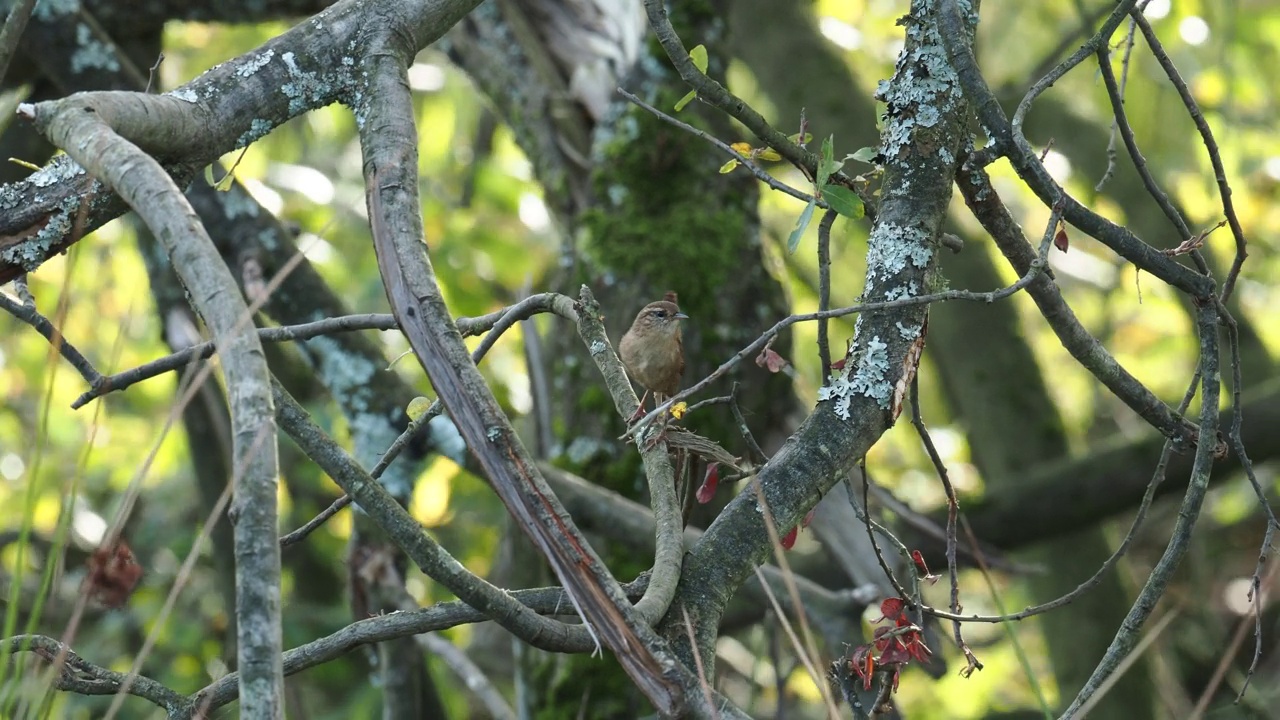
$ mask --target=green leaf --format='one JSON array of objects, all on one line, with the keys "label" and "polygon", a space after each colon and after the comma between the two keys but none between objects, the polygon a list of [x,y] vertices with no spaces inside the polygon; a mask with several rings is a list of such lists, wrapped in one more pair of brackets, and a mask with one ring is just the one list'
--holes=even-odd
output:
[{"label": "green leaf", "polygon": [[841,215],[853,219],[861,219],[865,213],[864,205],[859,197],[847,187],[828,184],[822,188],[822,197],[829,207]]},{"label": "green leaf", "polygon": [[696,97],[696,91],[691,90],[680,100],[675,104],[674,108],[675,112],[679,112]]},{"label": "green leaf", "polygon": [[732,172],[739,165],[739,161],[736,159],[731,159],[722,166],[719,170],[719,174],[726,174]]},{"label": "green leaf", "polygon": [[213,171],[214,164],[205,165],[204,172],[204,179],[209,186],[216,186],[217,181],[214,175],[214,169]]},{"label": "green leaf", "polygon": [[419,396],[412,399],[406,407],[406,413],[411,420],[416,420],[424,414],[431,406],[431,402],[427,397]]},{"label": "green leaf", "polygon": [[821,188],[825,186],[830,176],[836,172],[843,166],[843,162],[838,162],[834,160],[833,142],[833,136],[830,136],[823,141],[815,186]]},{"label": "green leaf", "polygon": [[876,147],[862,147],[853,154],[846,156],[846,160],[851,159],[870,164],[874,164],[874,158],[878,151]]},{"label": "green leaf", "polygon": [[815,202],[811,199],[800,216],[795,227],[788,238],[788,253],[794,253],[798,246],[801,238],[812,218],[816,206]]},{"label": "green leaf", "polygon": [[697,69],[705,74],[708,67],[708,55],[707,50],[704,45],[700,44],[689,50],[690,57]]}]

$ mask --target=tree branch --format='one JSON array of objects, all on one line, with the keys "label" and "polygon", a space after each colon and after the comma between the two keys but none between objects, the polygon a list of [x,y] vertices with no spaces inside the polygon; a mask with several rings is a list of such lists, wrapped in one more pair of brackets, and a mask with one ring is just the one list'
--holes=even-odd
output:
[{"label": "tree branch", "polygon": [[[135,130],[129,110],[147,115],[143,102],[130,106],[135,97],[92,94],[20,109],[57,146],[116,191],[142,217],[166,249],[192,300],[222,351],[224,372],[231,402],[234,466],[243,469],[236,482],[235,548],[237,580],[238,651],[247,715],[269,719],[280,716],[283,678],[280,668],[281,632],[279,599],[280,555],[276,540],[277,462],[274,419],[266,364],[248,309],[239,293],[226,291],[236,284],[187,200],[158,162],[116,132],[113,122]],[[182,113],[173,113],[172,99],[152,109],[160,116],[180,123]],[[260,437],[270,438],[270,442],[254,443]]]}]

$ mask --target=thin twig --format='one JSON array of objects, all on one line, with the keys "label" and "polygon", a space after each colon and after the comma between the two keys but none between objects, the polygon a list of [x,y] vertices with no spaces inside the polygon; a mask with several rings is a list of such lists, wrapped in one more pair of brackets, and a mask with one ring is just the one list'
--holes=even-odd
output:
[{"label": "thin twig", "polygon": [[[210,358],[217,351],[212,341],[187,348],[120,373],[104,377],[99,385],[78,397],[72,404],[72,409],[78,409],[91,401],[108,393],[124,389],[139,382],[183,367],[194,360]],[[390,314],[364,314],[344,316],[296,325],[256,329],[260,340],[264,342],[284,342],[308,339],[331,333],[374,329],[381,330],[397,329],[397,324]]]},{"label": "thin twig", "polygon": [[[1136,29],[1136,24],[1130,19],[1125,41],[1118,95],[1121,103],[1123,104],[1128,80]],[[1115,172],[1117,159],[1116,142],[1118,127],[1117,121],[1113,118],[1110,129],[1108,145],[1106,150],[1107,166],[1103,175],[1095,187],[1095,191],[1101,192],[1106,183],[1111,179]]]},{"label": "thin twig", "polygon": [[735,381],[732,386],[729,403],[731,411],[739,431],[748,447],[755,457],[755,461],[762,465],[770,459],[755,439],[747,424],[736,398],[739,383]]},{"label": "thin twig", "polygon": [[1197,329],[1200,347],[1199,360],[1202,394],[1199,430],[1200,434],[1191,475],[1170,541],[1160,559],[1156,564],[1105,654],[1063,715],[1064,719],[1074,717],[1123,659],[1132,651],[1142,627],[1166,589],[1169,581],[1189,546],[1191,534],[1203,503],[1218,444],[1214,441],[1218,425],[1220,387],[1218,327],[1219,316],[1214,303],[1200,303],[1196,309]]},{"label": "thin twig", "polygon": [[[1127,118],[1121,89],[1117,83],[1111,65],[1109,49],[1104,43],[1098,49],[1096,53],[1100,70],[1112,107],[1114,122],[1119,131],[1127,150],[1145,188],[1178,232],[1180,240],[1185,244],[1192,239],[1192,234],[1185,221],[1151,173],[1145,159],[1137,145],[1136,138]],[[1207,274],[1209,270],[1206,262],[1198,251],[1191,249],[1189,253],[1201,273]]]},{"label": "thin twig", "polygon": [[[1217,665],[1207,681],[1191,713],[1187,715],[1187,720],[1200,720],[1214,697],[1226,674],[1233,666],[1250,624],[1255,625],[1255,641],[1260,640],[1260,602],[1254,602],[1253,621],[1247,615],[1241,617],[1234,634],[1222,653]],[[1236,697],[1236,704],[1241,702],[1250,684],[1254,668],[1251,667]],[[1269,587],[1277,570],[1277,566],[1272,566],[1266,578],[1266,582]],[[1251,596],[1256,588],[1251,587]],[[1271,532],[1270,526],[1267,532]]]},{"label": "thin twig", "polygon": [[[1063,218],[1145,271],[1194,297],[1203,297],[1215,291],[1213,280],[1164,256],[1126,228],[1111,221],[1082,204],[1057,183],[1039,160],[1018,124],[1011,124],[988,85],[979,67],[966,31],[968,15],[960,8],[957,0],[940,0],[937,31],[945,48],[948,60],[975,113],[994,141],[990,147],[966,160],[958,175],[980,168],[979,155],[985,160],[994,155],[1005,155],[1019,175],[1042,202],[1051,207],[1063,203]],[[1098,37],[1107,37],[1123,17],[1113,14]],[[1125,0],[1117,8],[1133,4]]]},{"label": "thin twig", "polygon": [[704,695],[707,705],[713,709],[713,717],[718,719],[719,714],[715,704],[704,664],[700,655],[694,635],[693,625],[685,605],[680,605],[684,624],[692,650],[695,664],[695,668],[700,687]]},{"label": "thin twig", "polygon": [[95,369],[87,358],[73,345],[69,343],[59,329],[36,309],[34,302],[18,301],[0,291],[0,309],[4,310],[34,329],[72,366],[91,387],[100,387],[104,382],[104,377]]},{"label": "thin twig", "polygon": [[1100,47],[1105,47],[1127,13],[1136,4],[1136,0],[1123,0],[1113,10],[1100,29],[1082,46],[1069,57],[1056,65],[1030,88],[1019,103],[1011,122],[1014,132],[1020,134],[1024,120],[1033,103],[1039,96],[1071,70],[1080,64]]},{"label": "thin twig", "polygon": [[[817,251],[817,260],[819,275],[819,286],[818,290],[819,302],[818,311],[830,311],[830,267],[831,263],[830,252],[830,234],[835,220],[838,214],[833,210],[828,209],[824,214],[819,224]],[[818,320],[817,340],[822,372],[822,384],[826,385],[830,381],[831,367],[831,357],[828,334],[828,319],[824,318]]]},{"label": "thin twig", "polygon": [[516,720],[517,715],[496,687],[493,682],[475,662],[470,659],[462,649],[435,633],[429,633],[416,636],[418,643],[425,649],[444,662],[463,682],[466,688],[472,692],[482,703],[489,716],[495,720]]},{"label": "thin twig", "polygon": [[[555,312],[555,301],[558,296],[554,293],[542,293],[530,296],[516,304],[477,318],[460,318],[456,323],[460,333],[466,336],[478,334],[486,329],[490,332],[472,352],[472,361],[478,365],[503,333],[517,322],[527,319],[540,312]],[[371,478],[377,480],[419,432],[443,411],[443,404],[436,398],[425,411],[409,423],[369,472]],[[351,498],[344,495],[310,521],[280,539],[281,548],[301,541],[344,507],[351,502]],[[389,318],[394,328],[394,320],[390,315],[382,316],[345,316],[350,317]],[[311,323],[292,327],[300,328],[320,324]]]},{"label": "thin twig", "polygon": [[1227,334],[1232,376],[1232,400],[1234,404],[1231,427],[1227,437],[1233,451],[1237,456],[1266,516],[1267,524],[1255,569],[1250,581],[1249,600],[1254,604],[1255,626],[1255,644],[1254,653],[1243,684],[1237,697],[1237,702],[1242,698],[1250,683],[1260,661],[1262,652],[1261,587],[1263,567],[1272,551],[1272,543],[1276,530],[1280,528],[1280,523],[1256,474],[1246,451],[1241,434],[1243,417],[1241,405],[1242,378],[1238,323],[1220,300],[1218,310]]},{"label": "thin twig", "polygon": [[[657,39],[681,77],[697,94],[697,99],[720,109],[743,124],[759,138],[812,179],[816,174],[818,158],[815,154],[792,141],[785,135],[771,126],[754,108],[728,91],[724,86],[697,68],[671,23],[663,0],[644,0],[646,15]],[[832,176],[831,181],[852,188],[853,180],[840,171]]]},{"label": "thin twig", "polygon": [[344,508],[351,504],[352,500],[351,496],[344,494],[333,502],[329,507],[322,511],[314,518],[302,526],[280,538],[279,543],[282,549],[294,544],[306,538],[309,534],[322,525]]},{"label": "thin twig", "polygon": [[1131,12],[1131,17],[1143,34],[1149,48],[1177,92],[1200,135],[1213,169],[1224,214],[1232,231],[1236,246],[1236,251],[1232,265],[1224,279],[1219,296],[1225,303],[1230,297],[1247,255],[1247,241],[1242,227],[1236,214],[1232,199],[1232,192],[1218,146],[1211,129],[1188,86],[1164,49],[1146,17],[1140,12]]},{"label": "thin twig", "polygon": [[752,160],[740,153],[731,146],[706,132],[677,119],[648,104],[635,95],[619,87],[618,93],[631,102],[662,120],[712,144],[731,156],[750,171],[753,175],[773,189],[805,202],[814,202],[819,208],[830,209],[822,198],[809,195],[778,180],[760,167]]},{"label": "thin twig", "polygon": [[[1113,553],[1091,577],[1066,594],[1050,601],[1026,608],[1016,613],[993,615],[959,615],[921,604],[922,611],[939,619],[966,622],[997,623],[1020,620],[1044,613],[1069,604],[1098,585],[1103,577],[1126,553],[1142,525],[1158,488],[1165,479],[1167,467],[1173,453],[1174,440],[1166,439],[1150,481],[1136,511],[1128,531]],[[895,544],[901,555],[909,558],[909,551],[894,535],[874,521],[854,502],[853,489],[849,484],[850,500],[871,532],[872,528]],[[1184,412],[1194,398],[1199,385],[1200,377],[1198,371],[1193,377],[1178,409],[1179,413]],[[873,545],[882,568],[898,592],[906,592],[889,569],[873,536]],[[864,484],[863,507],[867,506],[871,482],[863,466]],[[918,592],[902,597],[914,603],[919,603]],[[975,545],[972,551],[979,558],[983,557],[981,548]]]},{"label": "thin twig", "polygon": [[[924,424],[919,402],[918,376],[912,379],[911,398],[912,417],[910,422],[916,430],[926,451],[940,478],[947,498],[948,508],[946,535],[946,556],[950,586],[950,609],[953,614],[959,615],[960,611],[956,549],[957,541],[956,532],[958,509],[958,501],[945,464]],[[983,665],[963,639],[960,620],[952,620],[955,643],[965,656],[967,664],[960,674],[967,678],[975,670],[983,670]]]},{"label": "thin twig", "polygon": [[[779,321],[701,380],[670,398],[639,420],[627,431],[626,436],[634,435],[652,422],[672,405],[700,392],[728,372],[746,357],[756,354],[784,330],[794,324],[824,319],[836,318],[858,313],[908,307],[939,302],[959,300],[991,303],[1015,294],[1031,284],[1046,268],[1047,245],[1042,243],[1041,254],[1031,264],[1027,272],[1011,285],[988,292],[977,292],[965,290],[949,290],[931,294],[884,301],[866,303],[825,311],[792,315]],[[1047,239],[1052,242],[1052,232]]]}]

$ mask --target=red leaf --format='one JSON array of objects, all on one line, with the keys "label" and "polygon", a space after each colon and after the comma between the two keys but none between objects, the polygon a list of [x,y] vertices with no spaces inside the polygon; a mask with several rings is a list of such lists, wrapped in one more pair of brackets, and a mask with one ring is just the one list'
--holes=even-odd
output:
[{"label": "red leaf", "polygon": [[1068,252],[1069,246],[1069,238],[1064,228],[1060,227],[1055,234],[1053,242],[1057,249],[1064,253]]},{"label": "red leaf", "polygon": [[882,617],[873,622],[877,622],[887,619],[896,619],[902,616],[906,604],[901,598],[895,597],[889,597],[882,601],[880,608],[882,613]]},{"label": "red leaf", "polygon": [[911,557],[920,575],[925,576],[930,574],[928,568],[922,555],[919,550],[911,550]]},{"label": "red leaf", "polygon": [[911,656],[907,648],[899,642],[892,642],[883,651],[877,660],[879,664],[883,665],[898,664],[907,664],[911,660]]},{"label": "red leaf", "polygon": [[842,358],[832,362],[831,365],[831,370],[836,371],[843,370],[847,362],[847,358]]},{"label": "red leaf", "polygon": [[793,547],[798,535],[798,527],[793,527],[781,540],[781,544],[783,548],[789,550]]},{"label": "red leaf", "polygon": [[807,529],[811,523],[817,508],[813,508],[804,517],[800,526]]},{"label": "red leaf", "polygon": [[703,482],[696,492],[696,499],[699,504],[706,504],[710,502],[714,495],[718,485],[719,477],[718,469],[719,463],[712,463],[708,465]]},{"label": "red leaf", "polygon": [[912,633],[911,638],[907,644],[907,649],[909,654],[923,664],[928,662],[932,652],[924,643],[918,633]]},{"label": "red leaf", "polygon": [[777,373],[788,365],[788,361],[771,348],[766,346],[756,358],[756,365],[767,368],[772,373]]}]

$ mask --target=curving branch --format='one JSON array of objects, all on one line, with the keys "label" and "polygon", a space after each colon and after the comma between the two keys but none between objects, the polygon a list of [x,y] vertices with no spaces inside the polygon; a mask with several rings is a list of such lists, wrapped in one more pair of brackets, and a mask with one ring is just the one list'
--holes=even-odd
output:
[{"label": "curving branch", "polygon": [[[347,97],[359,83],[348,48],[368,48],[366,36],[395,18],[370,22],[370,12],[393,13],[400,10],[366,8],[361,0],[342,0],[250,52],[215,67],[189,83],[161,96],[121,92],[103,92],[59,102],[92,103],[95,112],[119,134],[156,159],[181,188],[202,168],[232,149],[245,147],[288,120]],[[57,160],[22,181],[0,188],[0,206],[17,209],[0,217],[0,284],[37,267],[81,238],[72,232],[75,217],[85,208],[84,235],[129,209],[108,189],[95,183],[71,160]],[[439,38],[480,0],[419,0],[411,4],[415,51]]]},{"label": "curving branch", "polygon": [[1007,156],[1019,176],[1047,207],[1061,207],[1063,216],[1069,223],[1095,238],[1140,269],[1195,297],[1206,297],[1215,290],[1213,280],[1182,265],[1135,236],[1127,229],[1097,214],[1073,198],[1052,179],[1039,157],[1019,128],[1010,122],[982,75],[972,52],[971,43],[962,32],[973,17],[961,12],[956,0],[940,0],[939,29],[948,60],[979,120],[991,135],[1000,154]]},{"label": "curving branch", "polygon": [[625,601],[616,583],[569,518],[533,464],[470,358],[444,303],[422,243],[423,231],[417,192],[416,134],[405,72],[414,50],[389,39],[378,39],[368,67],[369,84],[354,111],[360,116],[370,220],[380,269],[391,306],[419,360],[462,435],[509,511],[547,558],[592,632],[615,654],[630,677],[660,712],[677,715],[691,699],[681,685],[693,686],[661,648],[658,638]]},{"label": "curving branch", "polygon": [[[913,1],[906,42],[893,78],[887,83],[884,98],[890,106],[880,151],[885,160],[882,200],[870,238],[864,296],[869,303],[891,302],[928,294],[936,277],[938,238],[951,193],[951,182],[966,133],[963,122],[965,106],[957,78],[947,65],[938,34],[931,24],[932,2]],[[917,305],[890,311],[863,312],[858,323],[852,349],[845,366],[793,438],[759,472],[761,491],[778,527],[793,527],[896,420],[895,391],[915,370],[908,357],[913,345],[922,340],[927,307]],[[726,506],[687,558],[675,604],[685,606],[693,627],[698,656],[710,663],[717,624],[731,596],[769,552],[770,544],[757,493],[741,493]],[[688,82],[687,59],[658,2],[647,2],[651,21],[669,55]],[[682,622],[672,620],[672,613],[662,628],[688,665],[695,655]],[[931,77],[927,92],[915,87],[917,77]]]},{"label": "curving branch", "polygon": [[[1179,447],[1191,447],[1197,440],[1196,427],[1170,408],[1119,363],[1105,346],[1082,325],[1051,278],[1046,275],[1034,279],[1026,289],[1047,323],[1067,351],[1117,397],[1162,434],[1178,443]],[[1023,236],[1022,229],[996,192],[985,169],[971,168],[957,172],[956,180],[967,205],[1017,272],[1024,275],[1034,264],[1038,257]]]},{"label": "curving branch", "polygon": [[0,641],[0,659],[22,652],[33,652],[50,662],[61,663],[62,667],[54,682],[54,687],[59,690],[86,695],[114,695],[120,692],[147,700],[159,707],[171,712],[182,705],[184,699],[179,693],[148,677],[110,670],[85,660],[65,644],[53,638],[41,635],[18,635]]},{"label": "curving branch", "polygon": [[[192,304],[205,321],[222,353],[232,419],[234,465],[244,471],[237,474],[235,542],[239,664],[241,668],[246,713],[257,718],[280,717],[283,676],[280,669],[281,627],[279,600],[280,554],[276,541],[277,465],[274,418],[265,359],[246,304],[239,294],[225,291],[236,284],[187,200],[157,161],[116,132],[119,126],[136,132],[146,119],[145,98],[110,93],[86,95],[20,108],[53,143],[112,188],[141,216],[164,246],[191,297]],[[175,121],[172,99],[153,108],[162,117]],[[272,442],[256,443],[255,438],[272,438]],[[143,114],[141,124],[129,111]]]}]

